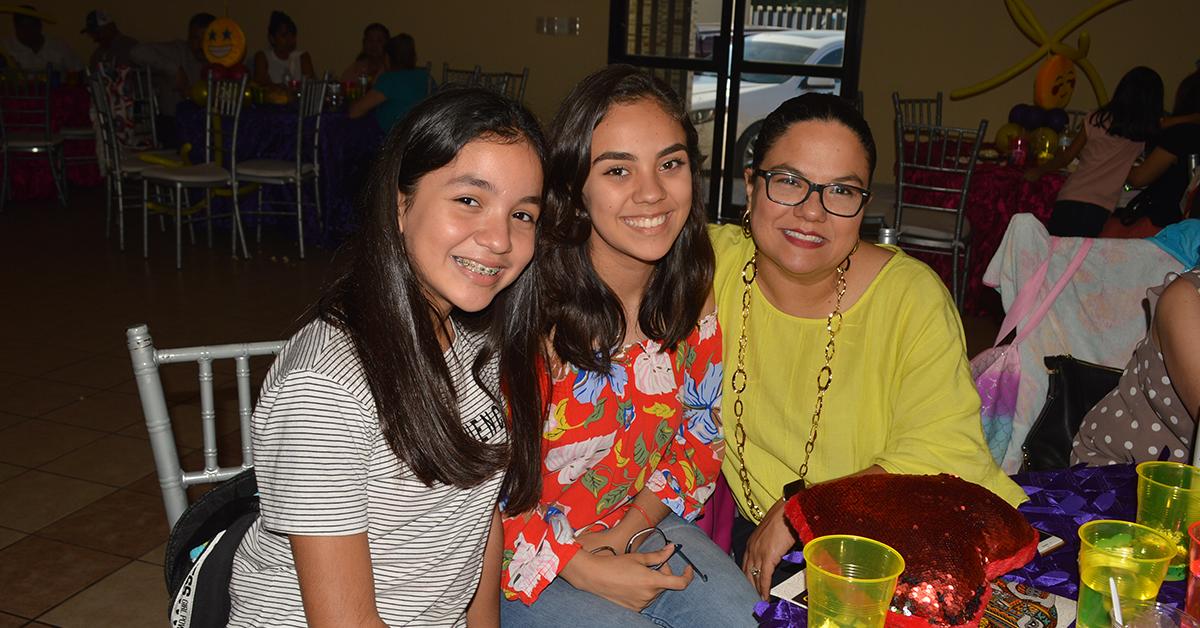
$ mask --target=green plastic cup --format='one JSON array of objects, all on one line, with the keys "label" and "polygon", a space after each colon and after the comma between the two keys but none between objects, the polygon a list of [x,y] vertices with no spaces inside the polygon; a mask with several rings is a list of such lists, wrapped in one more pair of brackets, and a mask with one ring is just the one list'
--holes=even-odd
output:
[{"label": "green plastic cup", "polygon": [[1165,536],[1146,526],[1124,521],[1100,520],[1084,524],[1079,530],[1081,542],[1079,565],[1081,583],[1077,611],[1077,628],[1112,628],[1110,580],[1115,580],[1123,617],[1131,617],[1152,607],[1169,565],[1176,552],[1175,543]]},{"label": "green plastic cup", "polygon": [[1173,541],[1177,547],[1176,556],[1171,562],[1166,577],[1170,582],[1187,578],[1188,569],[1189,542],[1188,529],[1193,522],[1200,521],[1200,469],[1192,466],[1173,462],[1145,462],[1137,466],[1138,480],[1138,500],[1137,523],[1154,529]]},{"label": "green plastic cup", "polygon": [[805,547],[803,552],[807,565],[807,584],[809,596],[808,623],[809,628],[882,628],[895,590],[897,579],[905,567],[904,559],[896,550],[882,543],[863,537],[843,535],[830,535],[811,540]]}]

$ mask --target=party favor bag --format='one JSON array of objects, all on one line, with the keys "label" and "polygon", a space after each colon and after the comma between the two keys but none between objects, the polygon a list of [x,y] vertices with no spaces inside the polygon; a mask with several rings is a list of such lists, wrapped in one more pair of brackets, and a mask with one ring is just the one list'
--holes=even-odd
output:
[{"label": "party favor bag", "polygon": [[[1045,280],[1051,257],[1059,238],[1053,236],[1046,259],[1019,293],[1005,317],[993,347],[977,355],[970,363],[970,370],[981,399],[981,418],[983,431],[990,451],[998,465],[1003,460],[1012,436],[1012,427],[1019,387],[1020,369],[1019,345],[1034,330],[1085,258],[1092,245],[1092,239],[1086,239],[1058,281],[1042,301],[1034,307],[1034,301]],[[1008,336],[1032,309],[1032,313],[1011,344],[1000,345],[1001,341]]]}]

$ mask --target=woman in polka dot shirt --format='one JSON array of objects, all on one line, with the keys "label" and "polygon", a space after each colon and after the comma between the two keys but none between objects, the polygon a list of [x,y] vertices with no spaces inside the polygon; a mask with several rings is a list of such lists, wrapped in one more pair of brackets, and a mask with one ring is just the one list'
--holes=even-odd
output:
[{"label": "woman in polka dot shirt", "polygon": [[1147,294],[1153,318],[1148,334],[1136,347],[1116,389],[1100,401],[1086,416],[1073,443],[1072,463],[1085,462],[1091,465],[1134,463],[1162,459],[1190,464],[1193,437],[1196,431],[1195,418],[1200,407],[1200,328],[1200,266],[1180,275],[1169,274],[1163,285],[1148,290]]}]

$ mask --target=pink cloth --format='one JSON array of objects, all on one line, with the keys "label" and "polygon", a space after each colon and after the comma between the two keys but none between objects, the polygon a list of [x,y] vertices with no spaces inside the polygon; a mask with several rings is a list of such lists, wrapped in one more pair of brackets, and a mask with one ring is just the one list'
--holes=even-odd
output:
[{"label": "pink cloth", "polygon": [[1058,196],[1058,200],[1067,200],[1091,203],[1112,211],[1116,208],[1124,188],[1126,178],[1136,158],[1143,152],[1145,142],[1135,142],[1122,137],[1111,135],[1104,129],[1092,123],[1093,111],[1085,117],[1086,143],[1080,153],[1078,170],[1069,176]]},{"label": "pink cloth", "polygon": [[708,501],[701,517],[696,520],[696,524],[710,537],[717,546],[727,553],[732,552],[732,542],[731,538],[734,520],[735,504],[732,494],[723,474],[720,474],[716,482],[715,491]]}]

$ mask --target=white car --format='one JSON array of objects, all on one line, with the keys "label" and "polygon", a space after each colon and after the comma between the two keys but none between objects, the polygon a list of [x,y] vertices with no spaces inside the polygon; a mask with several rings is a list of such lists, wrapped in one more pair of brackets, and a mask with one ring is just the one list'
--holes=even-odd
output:
[{"label": "white car", "polygon": [[[737,126],[736,156],[747,166],[752,159],[752,145],[766,116],[785,100],[807,92],[838,93],[841,81],[836,79],[772,74],[742,73],[741,78]],[[785,30],[747,35],[745,39],[744,60],[754,61],[838,66],[842,64],[845,32],[826,30]],[[701,151],[711,151],[717,77],[713,74],[697,73],[693,79],[691,103],[691,117],[699,133]]]}]

